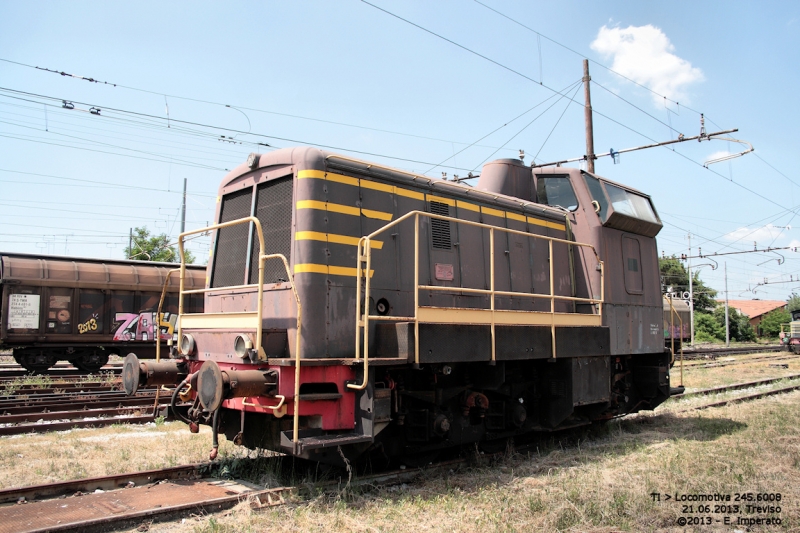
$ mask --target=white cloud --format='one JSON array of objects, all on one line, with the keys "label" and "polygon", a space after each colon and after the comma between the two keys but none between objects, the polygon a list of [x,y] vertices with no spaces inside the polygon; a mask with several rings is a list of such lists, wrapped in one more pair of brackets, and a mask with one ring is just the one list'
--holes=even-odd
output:
[{"label": "white cloud", "polygon": [[732,154],[732,153],[726,150],[721,150],[723,151],[718,151],[711,154],[705,158],[705,161],[708,161],[728,156]]},{"label": "white cloud", "polygon": [[[607,58],[614,58],[611,69],[651,89],[657,93],[676,101],[686,100],[685,88],[689,85],[704,80],[702,71],[683,59],[674,54],[674,47],[666,35],[658,28],[651,25],[622,28],[616,27],[610,28],[604,25],[599,31],[597,37],[591,44],[591,48]],[[663,106],[662,96],[653,95],[655,105]]]},{"label": "white cloud", "polygon": [[733,241],[741,241],[748,244],[752,242],[759,243],[759,247],[764,247],[768,245],[782,233],[786,231],[786,228],[773,226],[771,223],[765,226],[753,229],[746,227],[741,227],[723,236],[726,240]]}]

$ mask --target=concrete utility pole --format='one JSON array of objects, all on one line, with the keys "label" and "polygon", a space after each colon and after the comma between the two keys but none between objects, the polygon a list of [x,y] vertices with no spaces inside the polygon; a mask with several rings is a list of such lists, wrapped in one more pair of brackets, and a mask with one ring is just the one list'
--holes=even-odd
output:
[{"label": "concrete utility pole", "polygon": [[132,228],[130,228],[129,233],[129,240],[128,255],[127,259],[131,259],[132,253]]},{"label": "concrete utility pole", "polygon": [[187,178],[184,178],[183,195],[182,203],[181,218],[181,223],[180,232],[184,234],[185,228],[185,220],[186,202],[187,182]]},{"label": "concrete utility pole", "polygon": [[690,345],[694,347],[694,312],[693,289],[693,283],[691,265],[691,233],[688,234],[689,246],[688,273],[689,277],[689,299],[690,321]]},{"label": "concrete utility pole", "polygon": [[727,264],[725,261],[724,266],[725,290],[725,315],[726,337],[726,347],[730,346],[729,316],[728,290],[727,277]]},{"label": "concrete utility pole", "polygon": [[584,74],[583,79],[584,84],[585,106],[585,119],[586,141],[586,151],[587,171],[591,173],[595,173],[595,160],[593,140],[593,125],[591,101],[590,90],[590,84],[591,78],[589,74],[589,66],[588,59],[583,59],[583,70]]}]

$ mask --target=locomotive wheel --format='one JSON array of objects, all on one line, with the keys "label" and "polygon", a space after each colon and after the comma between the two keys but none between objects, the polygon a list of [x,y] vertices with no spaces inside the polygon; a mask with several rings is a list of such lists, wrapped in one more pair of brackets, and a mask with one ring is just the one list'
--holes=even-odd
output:
[{"label": "locomotive wheel", "polygon": [[27,352],[23,351],[19,352],[15,351],[13,356],[17,363],[27,370],[31,372],[37,373],[46,371],[57,362],[57,356],[50,354],[46,354],[39,352]]},{"label": "locomotive wheel", "polygon": [[78,369],[87,372],[94,372],[98,371],[107,363],[109,358],[108,354],[101,352],[79,352],[79,355],[69,360],[70,363]]}]

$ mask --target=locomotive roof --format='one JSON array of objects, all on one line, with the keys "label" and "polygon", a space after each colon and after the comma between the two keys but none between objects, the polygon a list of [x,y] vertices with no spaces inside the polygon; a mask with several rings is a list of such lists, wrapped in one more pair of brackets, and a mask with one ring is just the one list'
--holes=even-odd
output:
[{"label": "locomotive roof", "polygon": [[223,190],[243,176],[257,169],[272,170],[281,167],[293,167],[297,170],[310,169],[324,170],[337,169],[374,177],[414,187],[473,201],[479,201],[515,209],[563,221],[566,211],[556,208],[510,196],[482,191],[460,183],[426,176],[365,161],[311,147],[291,147],[259,155],[257,165],[253,169],[246,163],[240,164],[229,172],[220,185],[220,197]]}]

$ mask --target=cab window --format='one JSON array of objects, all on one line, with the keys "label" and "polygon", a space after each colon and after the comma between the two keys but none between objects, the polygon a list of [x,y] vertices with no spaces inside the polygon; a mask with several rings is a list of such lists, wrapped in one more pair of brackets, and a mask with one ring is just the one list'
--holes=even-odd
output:
[{"label": "cab window", "polygon": [[649,200],[639,195],[625,190],[609,183],[604,184],[613,208],[615,212],[652,223],[659,223],[651,206]]},{"label": "cab window", "polygon": [[583,174],[588,188],[594,202],[596,202],[599,207],[598,214],[603,222],[607,220],[609,212],[608,207],[608,201],[605,194],[604,194],[600,180],[588,174]]},{"label": "cab window", "polygon": [[537,197],[539,203],[554,206],[558,206],[571,211],[575,211],[578,206],[578,202],[569,180],[568,176],[540,176],[537,179]]}]

